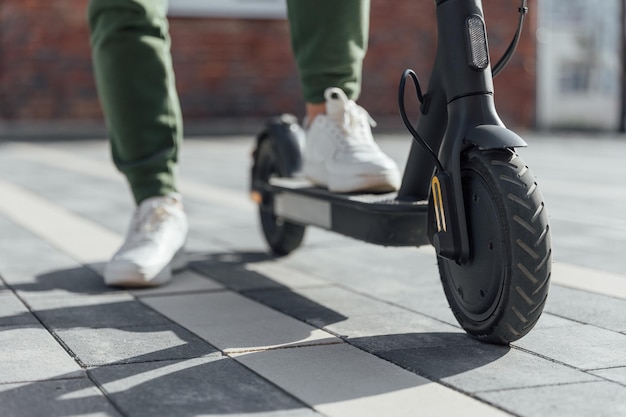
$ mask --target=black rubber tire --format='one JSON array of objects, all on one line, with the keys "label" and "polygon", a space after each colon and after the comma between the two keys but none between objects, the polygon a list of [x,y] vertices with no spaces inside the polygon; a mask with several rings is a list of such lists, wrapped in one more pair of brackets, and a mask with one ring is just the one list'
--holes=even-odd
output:
[{"label": "black rubber tire", "polygon": [[469,262],[464,265],[439,257],[438,262],[442,284],[451,309],[459,323],[467,333],[484,342],[498,344],[507,344],[526,335],[536,324],[543,310],[548,294],[551,271],[551,240],[547,214],[541,193],[529,168],[515,152],[507,149],[483,151],[472,149],[464,155],[461,170],[465,207],[471,246]]},{"label": "black rubber tire", "polygon": [[[273,254],[280,256],[287,255],[300,246],[305,234],[306,227],[302,225],[290,222],[274,214],[274,199],[272,193],[268,192],[263,192],[262,201],[259,205],[259,209],[260,221],[264,237]],[[271,177],[287,177],[291,174],[286,172],[285,165],[275,148],[271,139],[265,139],[261,141],[255,155],[256,159],[254,173],[255,178],[253,180],[261,184],[268,184]]]}]

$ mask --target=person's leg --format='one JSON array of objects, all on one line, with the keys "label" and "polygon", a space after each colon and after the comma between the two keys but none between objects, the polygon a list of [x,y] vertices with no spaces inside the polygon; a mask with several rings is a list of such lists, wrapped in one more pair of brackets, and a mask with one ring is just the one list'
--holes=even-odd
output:
[{"label": "person's leg", "polygon": [[366,54],[369,30],[370,0],[319,0],[313,1],[287,0],[290,26],[292,47],[299,70],[305,101],[311,104],[325,103],[324,90],[332,86],[341,88],[351,100],[357,100],[361,87],[362,62]]},{"label": "person's leg", "polygon": [[88,9],[95,76],[101,102],[108,126],[114,164],[127,177],[135,199],[138,204],[147,198],[167,194],[176,191],[175,179],[178,153],[182,138],[182,124],[180,107],[174,83],[174,75],[169,49],[168,24],[166,18],[167,0],[91,0]]},{"label": "person's leg", "polygon": [[134,215],[124,243],[104,269],[105,284],[116,286],[152,286],[171,280],[172,269],[184,266],[183,248],[188,228],[180,197],[176,192],[176,172],[179,148],[182,140],[182,122],[169,49],[169,37],[166,16],[167,0],[90,0],[88,11],[93,61],[97,87],[108,127],[113,159],[118,169],[126,176],[138,207]]},{"label": "person's leg", "polygon": [[300,77],[306,104],[306,116],[307,140],[304,153],[304,174],[315,183],[338,192],[369,191],[389,191],[399,188],[400,176],[396,163],[382,152],[373,139],[370,125],[372,121],[367,112],[355,103],[361,90],[362,67],[368,43],[370,0],[319,0],[313,1],[287,0],[292,46]]}]

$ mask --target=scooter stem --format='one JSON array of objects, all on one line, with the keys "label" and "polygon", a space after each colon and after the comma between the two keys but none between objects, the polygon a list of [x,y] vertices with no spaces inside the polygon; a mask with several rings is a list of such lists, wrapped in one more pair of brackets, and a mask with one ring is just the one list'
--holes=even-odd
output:
[{"label": "scooter stem", "polygon": [[[469,260],[470,250],[464,206],[460,168],[462,152],[473,146],[485,149],[525,146],[525,142],[512,132],[507,130],[497,114],[494,102],[492,77],[485,24],[481,0],[435,0],[438,29],[438,47],[433,69],[421,114],[416,130],[431,148],[439,150],[438,155],[445,172],[440,185],[444,194],[448,196],[447,210],[448,228],[447,233],[434,235],[434,243],[439,255],[464,264]],[[434,166],[428,155],[414,144],[411,149],[398,198],[409,197],[427,199],[430,193],[430,182],[423,179],[433,177]]]}]

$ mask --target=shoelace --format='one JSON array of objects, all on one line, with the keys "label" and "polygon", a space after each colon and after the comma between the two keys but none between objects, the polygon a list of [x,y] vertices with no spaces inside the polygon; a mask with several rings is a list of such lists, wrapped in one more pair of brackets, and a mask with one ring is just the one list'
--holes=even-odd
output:
[{"label": "shoelace", "polygon": [[149,241],[157,233],[166,220],[171,214],[168,209],[161,205],[154,205],[149,208],[137,212],[132,220],[131,227],[132,232],[130,236],[133,237],[128,240],[134,243]]},{"label": "shoelace", "polygon": [[368,126],[375,127],[376,123],[375,121],[366,110],[359,106],[354,101],[348,101],[344,106],[343,118],[335,121],[339,126],[343,135],[340,134],[342,146],[346,146],[353,147],[360,144],[366,145],[369,144],[369,140],[364,140],[369,137]]}]

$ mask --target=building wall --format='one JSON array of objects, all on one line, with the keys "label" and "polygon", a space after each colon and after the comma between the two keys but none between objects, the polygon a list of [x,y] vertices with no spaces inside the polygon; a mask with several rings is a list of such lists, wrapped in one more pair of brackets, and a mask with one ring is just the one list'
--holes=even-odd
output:
[{"label": "building wall", "polygon": [[[286,20],[194,18],[175,17],[170,20],[177,83],[185,116],[188,121],[209,121],[213,118],[262,117],[283,112],[303,113],[299,84],[289,44],[288,25]],[[0,3],[0,121],[81,121],[102,120],[93,80],[85,17],[87,1],[83,0],[5,0]],[[435,49],[434,7],[431,1],[390,3],[385,0],[372,0],[370,47],[365,63],[363,92],[360,102],[376,118],[398,120],[396,99],[399,76],[406,67],[414,68],[425,84]],[[534,127],[536,53],[534,0],[530,0],[531,11],[518,52],[507,69],[496,81],[496,101],[501,116],[507,124],[523,127]],[[492,52],[494,61],[502,54],[513,34],[517,16],[517,1],[484,0]]]}]

